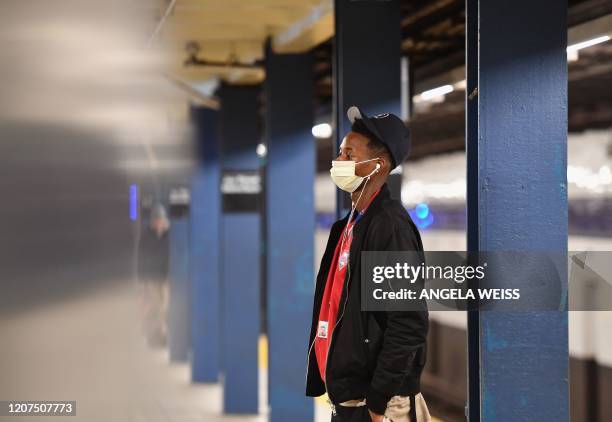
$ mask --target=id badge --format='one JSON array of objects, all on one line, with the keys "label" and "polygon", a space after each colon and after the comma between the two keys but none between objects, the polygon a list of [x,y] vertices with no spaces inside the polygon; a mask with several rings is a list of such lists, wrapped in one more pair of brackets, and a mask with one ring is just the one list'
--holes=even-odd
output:
[{"label": "id badge", "polygon": [[317,333],[317,337],[326,339],[328,335],[328,321],[319,321]]}]

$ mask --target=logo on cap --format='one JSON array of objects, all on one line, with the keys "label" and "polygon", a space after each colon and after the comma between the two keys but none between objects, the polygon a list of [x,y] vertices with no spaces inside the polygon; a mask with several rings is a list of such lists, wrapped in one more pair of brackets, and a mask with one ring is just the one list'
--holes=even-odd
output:
[{"label": "logo on cap", "polygon": [[389,113],[382,113],[377,115],[373,116],[376,118],[385,118],[389,116]]}]

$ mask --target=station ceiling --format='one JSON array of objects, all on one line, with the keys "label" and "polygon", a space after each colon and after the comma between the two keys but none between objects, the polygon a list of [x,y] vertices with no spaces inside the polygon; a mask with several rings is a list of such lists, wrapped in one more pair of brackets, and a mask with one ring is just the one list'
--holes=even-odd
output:
[{"label": "station ceiling", "polygon": [[[266,79],[262,65],[265,40],[270,38],[277,52],[300,52],[310,50],[314,52],[315,100],[318,116],[329,112],[332,94],[333,14],[333,0],[261,0],[256,2],[240,0],[163,0],[159,15],[159,30],[154,33],[152,45],[166,51],[171,63],[169,75],[187,85],[218,78],[234,83],[261,83]],[[465,0],[401,0],[402,54],[410,59],[415,94],[440,85],[459,82],[463,77],[465,61]],[[568,63],[569,102],[569,130],[575,131],[612,125],[612,95],[601,89],[612,81],[612,41],[581,52],[579,61]],[[464,91],[457,90],[447,96],[445,101],[414,114],[410,119],[415,141],[414,158],[464,148]],[[568,42],[584,40],[589,34],[591,23],[612,16],[612,0],[568,0]],[[598,25],[605,30],[612,22],[612,18]]]},{"label": "station ceiling", "polygon": [[159,30],[154,34],[153,45],[167,51],[172,61],[171,73],[185,82],[200,81],[218,77],[233,83],[261,83],[265,76],[260,64],[264,54],[264,43],[271,37],[276,51],[289,53],[307,51],[327,40],[333,35],[333,5],[331,0],[261,0],[255,1],[233,0],[171,0],[165,2],[161,9]]}]

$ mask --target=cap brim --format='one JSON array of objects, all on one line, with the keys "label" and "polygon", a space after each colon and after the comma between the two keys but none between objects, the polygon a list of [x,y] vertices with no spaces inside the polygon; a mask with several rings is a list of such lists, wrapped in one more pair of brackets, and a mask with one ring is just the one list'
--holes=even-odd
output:
[{"label": "cap brim", "polygon": [[347,116],[352,125],[356,120],[361,120],[367,129],[382,142],[384,142],[377,128],[369,117],[362,112],[358,106],[351,106],[347,111]]},{"label": "cap brim", "polygon": [[351,106],[347,111],[347,116],[350,122],[354,124],[355,120],[367,118],[361,110],[356,106]]}]

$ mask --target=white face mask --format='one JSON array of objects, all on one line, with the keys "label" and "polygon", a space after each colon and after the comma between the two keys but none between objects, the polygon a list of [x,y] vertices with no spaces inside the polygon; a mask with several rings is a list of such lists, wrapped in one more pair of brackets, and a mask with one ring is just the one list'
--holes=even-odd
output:
[{"label": "white face mask", "polygon": [[331,179],[339,188],[347,192],[352,193],[362,184],[364,180],[370,177],[379,170],[381,164],[377,164],[376,168],[371,173],[366,176],[359,176],[355,174],[355,165],[377,160],[380,158],[374,158],[372,159],[366,160],[359,162],[351,161],[342,161],[336,160],[332,161],[332,167],[330,170]]}]

